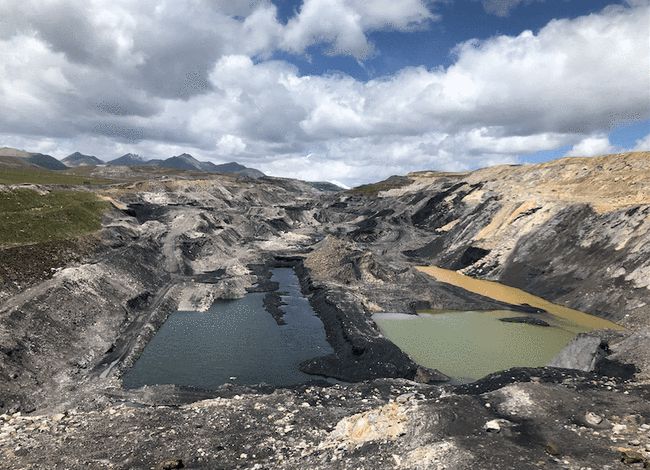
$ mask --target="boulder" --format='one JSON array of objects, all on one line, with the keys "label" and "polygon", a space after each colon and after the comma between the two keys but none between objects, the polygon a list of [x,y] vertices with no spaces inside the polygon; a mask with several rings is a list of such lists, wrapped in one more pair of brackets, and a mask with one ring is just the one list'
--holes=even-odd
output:
[{"label": "boulder", "polygon": [[451,379],[448,376],[435,369],[426,368],[426,367],[419,366],[417,369],[413,380],[419,383],[432,384],[447,382]]},{"label": "boulder", "polygon": [[600,360],[602,360],[607,354],[606,343],[604,343],[600,337],[589,334],[580,334],[569,343],[548,365],[550,367],[573,369],[589,372],[593,371]]},{"label": "boulder", "polygon": [[592,426],[597,426],[602,423],[603,419],[602,417],[590,411],[585,414],[585,419],[586,423]]},{"label": "boulder", "polygon": [[645,462],[645,458],[640,452],[633,450],[626,449],[621,451],[621,462],[628,464],[642,463]]},{"label": "boulder", "polygon": [[185,468],[182,459],[170,459],[164,461],[160,463],[159,468],[162,470],[172,470]]},{"label": "boulder", "polygon": [[498,433],[501,431],[501,427],[500,423],[498,419],[494,419],[496,420],[491,420],[485,423],[484,428],[485,431],[494,433]]}]

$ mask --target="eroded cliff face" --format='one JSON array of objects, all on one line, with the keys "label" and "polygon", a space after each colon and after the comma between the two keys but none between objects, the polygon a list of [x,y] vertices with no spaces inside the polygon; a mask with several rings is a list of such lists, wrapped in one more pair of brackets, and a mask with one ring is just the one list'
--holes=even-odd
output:
[{"label": "eroded cliff face", "polygon": [[344,237],[363,249],[396,262],[434,264],[481,278],[500,281],[556,302],[634,327],[646,325],[650,314],[649,295],[650,244],[650,153],[634,153],[587,159],[571,158],[538,165],[494,167],[466,174],[412,173],[401,187],[379,192],[372,199],[364,195],[342,196],[328,205],[326,212],[344,212],[347,217],[337,214],[328,218],[335,221],[348,220],[348,229]]},{"label": "eroded cliff face", "polygon": [[[414,264],[432,264],[484,279],[499,281],[564,305],[614,321],[629,329],[631,337],[610,344],[614,357],[637,364],[640,378],[650,378],[650,365],[645,348],[639,348],[649,337],[650,292],[648,284],[650,264],[650,152],[640,152],[592,158],[571,158],[537,165],[493,167],[466,174],[424,172],[396,178],[333,198],[323,204],[320,216],[326,231],[335,242],[325,241],[312,254],[341,251],[330,246],[345,244],[347,252],[357,255],[341,257],[340,267],[349,266],[341,275],[356,291],[368,308],[377,311],[408,311],[409,305],[393,286],[399,284],[385,272],[399,273],[413,306],[457,309],[458,292],[453,292],[453,301],[442,294],[439,288],[427,289],[412,270]],[[329,264],[315,263],[314,277],[318,278],[325,265],[333,273],[335,254],[324,255]],[[382,285],[391,285],[389,296],[382,294]]]},{"label": "eroded cliff face", "polygon": [[[466,174],[416,173],[367,190],[328,194],[297,181],[266,178],[252,180],[229,178],[151,180],[102,188],[101,195],[113,203],[96,242],[42,283],[39,279],[23,291],[7,290],[0,311],[0,406],[3,412],[24,414],[3,416],[0,447],[9,466],[35,466],[147,468],[180,458],[191,467],[326,468],[476,468],[478,461],[502,468],[530,468],[566,461],[569,468],[623,465],[619,444],[646,458],[644,447],[650,440],[648,398],[650,323],[650,153],[637,153],[589,159],[567,159],[540,165],[490,168]],[[422,370],[379,333],[370,316],[375,312],[413,312],[420,308],[484,309],[517,308],[441,283],[414,268],[421,264],[433,264],[518,287],[558,303],[619,322],[629,331],[610,337],[611,356],[640,369],[633,381],[551,369],[515,370],[463,387],[416,384],[440,379],[434,371]],[[153,387],[139,391],[121,390],[119,378],[174,308],[205,310],[217,298],[241,298],[246,292],[271,290],[268,267],[279,264],[297,266],[304,292],[323,321],[334,355],[303,363],[302,370],[364,384],[273,391],[223,387],[220,391],[193,391],[169,387]]]}]

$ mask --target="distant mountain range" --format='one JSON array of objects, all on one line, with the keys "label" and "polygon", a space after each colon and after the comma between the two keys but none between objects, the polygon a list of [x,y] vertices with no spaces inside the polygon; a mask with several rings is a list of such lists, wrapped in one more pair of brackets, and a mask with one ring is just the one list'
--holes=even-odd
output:
[{"label": "distant mountain range", "polygon": [[266,175],[260,171],[234,162],[220,164],[215,164],[211,162],[203,162],[186,153],[166,159],[146,159],[136,154],[128,153],[107,163],[97,157],[76,152],[69,155],[60,161],[51,156],[2,146],[0,150],[0,166],[19,168],[24,167],[36,167],[51,170],[64,170],[71,167],[104,165],[117,166],[153,166],[181,170],[214,173],[236,174],[253,178],[259,178]]},{"label": "distant mountain range", "polygon": [[216,173],[236,174],[246,176],[253,178],[259,178],[265,176],[261,171],[251,168],[246,167],[238,163],[233,162],[222,164],[215,164],[211,162],[203,162],[198,160],[191,155],[186,153],[163,160],[157,159],[148,160],[136,154],[129,153],[107,163],[112,166],[118,165],[123,166],[155,166],[180,170]]},{"label": "distant mountain range", "polygon": [[143,157],[137,154],[128,153],[118,158],[107,162],[106,165],[117,166],[141,166],[156,165],[162,162],[162,160],[147,160]]},{"label": "distant mountain range", "polygon": [[[152,166],[187,171],[241,175],[255,179],[267,176],[262,172],[254,168],[250,168],[235,162],[220,164],[200,161],[189,154],[185,153],[165,159],[146,159],[138,154],[128,153],[116,159],[106,162],[95,156],[75,152],[60,160],[45,154],[35,153],[8,147],[0,147],[0,168],[38,168],[50,170],[64,170],[75,167],[104,165],[113,166]],[[344,189],[330,182],[305,182],[319,191],[332,192],[340,191]]]},{"label": "distant mountain range", "polygon": [[253,178],[259,178],[265,176],[261,171],[243,166],[243,165],[233,162],[222,164],[215,164],[211,162],[203,162],[198,160],[191,155],[185,153],[180,155],[171,157],[156,164],[161,167],[192,171],[200,171],[212,173],[218,173],[237,174],[247,176]]},{"label": "distant mountain range", "polygon": [[75,152],[62,159],[62,162],[69,167],[88,166],[93,166],[100,165],[104,163],[102,160],[94,156],[88,155],[83,154],[79,152]]}]

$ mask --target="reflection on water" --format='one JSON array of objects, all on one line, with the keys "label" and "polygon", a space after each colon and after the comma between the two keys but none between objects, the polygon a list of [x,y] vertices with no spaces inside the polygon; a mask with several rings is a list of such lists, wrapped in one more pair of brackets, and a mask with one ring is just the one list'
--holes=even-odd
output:
[{"label": "reflection on water", "polygon": [[331,346],[327,343],[322,323],[300,292],[297,278],[291,268],[278,268],[273,271],[273,280],[279,283],[281,291],[287,294],[282,298],[288,305],[282,307],[285,314],[286,325],[278,326],[270,314],[263,307],[263,293],[248,294],[243,299],[216,302],[207,312],[177,312],[171,315],[147,346],[136,363],[123,377],[123,385],[129,389],[149,384],[174,384],[207,388],[214,388],[225,383],[253,384],[264,383],[281,386],[307,382],[317,378],[300,372],[298,365],[305,360],[332,353]]},{"label": "reflection on water", "polygon": [[444,311],[437,313],[421,313],[417,315],[391,314],[375,314],[373,318],[384,335],[420,365],[437,369],[455,379],[477,379],[487,374],[517,366],[536,367],[545,365],[578,333],[587,329],[551,315],[534,315],[550,323],[552,327],[541,327],[533,325],[501,322],[498,318],[513,317],[513,311]]},{"label": "reflection on water", "polygon": [[503,285],[497,282],[477,279],[467,276],[458,272],[433,266],[420,266],[418,270],[432,276],[438,281],[453,285],[498,301],[518,305],[527,304],[531,306],[543,309],[552,314],[589,329],[609,329],[622,330],[621,326],[613,322],[566,307],[558,305],[519,289]]}]

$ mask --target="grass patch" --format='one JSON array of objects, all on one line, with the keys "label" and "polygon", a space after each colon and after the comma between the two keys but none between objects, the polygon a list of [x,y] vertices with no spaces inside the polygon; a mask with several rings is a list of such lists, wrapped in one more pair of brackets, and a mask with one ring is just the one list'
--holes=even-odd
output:
[{"label": "grass patch", "polygon": [[25,189],[19,189],[8,191],[0,191],[0,245],[10,245],[23,244],[70,238],[98,230],[101,226],[101,215],[109,206],[108,202],[98,199],[95,194],[81,191],[52,191],[43,195],[33,190]]},{"label": "grass patch", "polygon": [[356,187],[346,191],[353,194],[355,194],[370,196],[376,196],[379,192],[402,187],[410,184],[412,180],[403,176],[392,176],[387,179],[376,183],[367,184]]},{"label": "grass patch", "polygon": [[59,171],[50,171],[38,169],[26,168],[0,168],[0,184],[21,184],[25,183],[32,184],[50,184],[73,185],[89,185],[106,184],[114,182],[112,180],[83,175],[77,175]]}]

